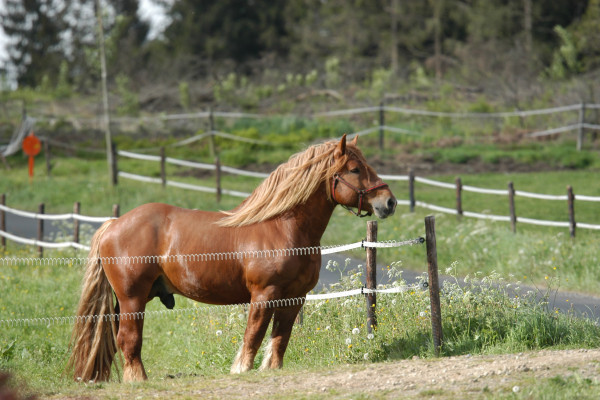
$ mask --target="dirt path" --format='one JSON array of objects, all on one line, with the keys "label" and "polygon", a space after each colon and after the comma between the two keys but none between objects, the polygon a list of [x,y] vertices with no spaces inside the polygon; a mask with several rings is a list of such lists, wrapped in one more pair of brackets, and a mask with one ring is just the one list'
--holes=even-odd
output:
[{"label": "dirt path", "polygon": [[596,387],[600,384],[600,349],[582,350],[548,350],[505,355],[463,356],[426,360],[417,358],[387,363],[351,365],[329,369],[302,371],[283,370],[267,372],[252,372],[244,374],[219,377],[189,377],[151,381],[134,385],[114,383],[103,386],[80,387],[75,393],[53,395],[53,399],[96,398],[144,399],[151,398],[165,398],[178,399],[191,398],[214,399],[335,399],[374,398],[379,399],[416,398],[455,399],[511,396],[514,391],[527,396],[535,385],[547,385],[546,379],[560,377],[564,379],[575,376],[578,381],[585,380]]},{"label": "dirt path", "polygon": [[351,398],[361,394],[377,394],[378,398],[405,398],[409,397],[464,398],[470,393],[474,394],[483,392],[498,393],[527,390],[527,384],[541,379],[559,376],[567,377],[576,373],[580,378],[588,378],[595,382],[600,382],[600,350],[590,350],[539,351],[516,354],[491,356],[462,356],[430,360],[414,359],[382,364],[348,366],[325,372],[313,372],[273,373],[260,379],[227,377],[220,379],[213,389],[196,393],[205,397],[226,398],[260,398],[310,396],[328,398]]}]

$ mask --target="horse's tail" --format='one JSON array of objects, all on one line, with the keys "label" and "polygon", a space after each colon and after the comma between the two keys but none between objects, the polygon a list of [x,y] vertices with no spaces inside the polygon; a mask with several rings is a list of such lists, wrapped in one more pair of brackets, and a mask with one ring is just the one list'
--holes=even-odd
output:
[{"label": "horse's tail", "polygon": [[71,337],[71,355],[67,366],[68,370],[73,371],[75,380],[86,382],[93,381],[108,381],[111,374],[111,366],[117,351],[116,337],[117,329],[117,318],[113,301],[113,290],[104,272],[99,254],[100,238],[114,220],[109,220],[102,225],[93,236],[84,278],[82,286],[82,291],[78,307],[77,314]]}]

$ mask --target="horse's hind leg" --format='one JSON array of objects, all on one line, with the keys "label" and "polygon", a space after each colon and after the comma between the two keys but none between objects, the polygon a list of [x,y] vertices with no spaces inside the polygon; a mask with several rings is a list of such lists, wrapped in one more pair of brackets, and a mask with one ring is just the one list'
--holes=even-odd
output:
[{"label": "horse's hind leg", "polygon": [[283,365],[283,360],[284,354],[287,348],[295,320],[302,306],[303,305],[295,305],[276,309],[273,320],[273,325],[271,338],[265,350],[265,354],[260,369],[262,370],[270,368],[281,368]]},{"label": "horse's hind leg", "polygon": [[252,369],[255,357],[261,344],[273,314],[273,308],[260,306],[252,306],[249,311],[248,324],[244,336],[244,340],[231,368],[231,373],[241,373]]},{"label": "horse's hind leg", "polygon": [[117,336],[117,343],[122,352],[124,361],[123,370],[123,382],[142,381],[148,379],[141,359],[142,340],[143,324],[144,324],[143,313],[145,309],[145,300],[133,298],[120,301],[121,314],[119,328]]}]

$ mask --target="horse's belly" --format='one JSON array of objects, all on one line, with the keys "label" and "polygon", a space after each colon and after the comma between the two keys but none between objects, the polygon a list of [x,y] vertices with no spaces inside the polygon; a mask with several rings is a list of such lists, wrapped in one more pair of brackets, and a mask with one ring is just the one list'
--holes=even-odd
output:
[{"label": "horse's belly", "polygon": [[211,304],[232,304],[250,302],[250,295],[244,283],[240,267],[234,264],[229,264],[210,262],[189,262],[185,263],[172,265],[164,265],[163,268],[167,281],[173,292],[198,301]]}]

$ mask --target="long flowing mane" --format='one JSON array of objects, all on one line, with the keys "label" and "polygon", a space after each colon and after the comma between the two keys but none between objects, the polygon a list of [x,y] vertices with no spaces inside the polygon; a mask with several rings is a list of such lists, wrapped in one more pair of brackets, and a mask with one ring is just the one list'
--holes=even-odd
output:
[{"label": "long flowing mane", "polygon": [[[347,161],[349,156],[365,160],[359,149],[349,144],[346,148],[346,154],[334,161],[334,151],[338,142],[331,141],[321,144],[311,146],[304,151],[291,156],[287,163],[282,164],[274,171],[255,189],[251,195],[232,211],[226,212],[227,216],[218,221],[218,225],[228,227],[244,226],[264,221],[287,212],[297,205],[305,203],[316,190],[322,182],[330,180],[333,176]],[[327,197],[331,199],[331,188],[326,184]]]}]

